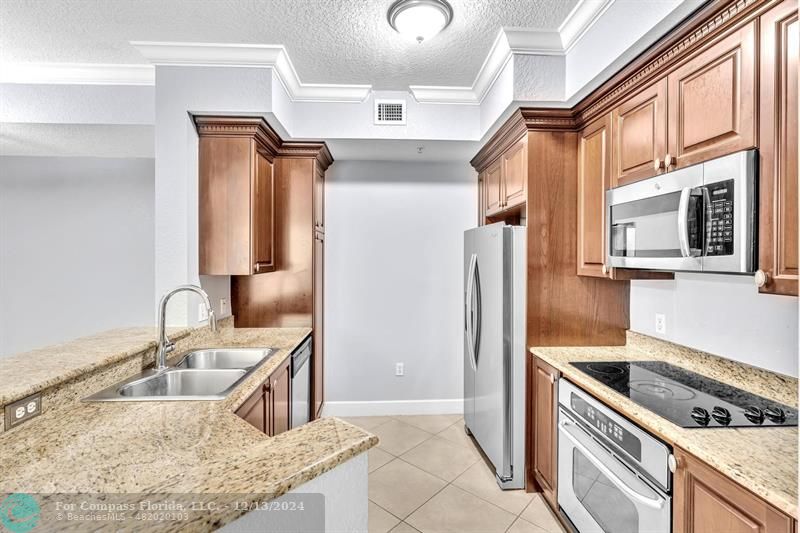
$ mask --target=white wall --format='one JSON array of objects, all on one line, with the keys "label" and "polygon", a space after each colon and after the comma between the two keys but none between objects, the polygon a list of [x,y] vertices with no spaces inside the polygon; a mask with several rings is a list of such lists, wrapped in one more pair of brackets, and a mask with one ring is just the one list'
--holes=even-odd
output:
[{"label": "white wall", "polygon": [[[467,163],[426,163],[359,161],[336,161],[326,175],[325,339],[326,355],[326,413],[344,415],[363,414],[461,411],[463,392],[461,317],[463,231],[476,225],[477,175]],[[395,377],[395,362],[405,363],[405,377]]]},{"label": "white wall", "polygon": [[68,157],[0,157],[0,357],[116,327],[154,324],[153,305],[154,259],[154,164],[153,159]]},{"label": "white wall", "polygon": [[[784,374],[798,377],[798,300],[793,297],[759,294],[751,276],[716,275],[712,274],[676,274],[674,281],[632,281],[631,286],[631,329],[636,331]],[[655,333],[655,313],[666,314],[666,336]]]}]

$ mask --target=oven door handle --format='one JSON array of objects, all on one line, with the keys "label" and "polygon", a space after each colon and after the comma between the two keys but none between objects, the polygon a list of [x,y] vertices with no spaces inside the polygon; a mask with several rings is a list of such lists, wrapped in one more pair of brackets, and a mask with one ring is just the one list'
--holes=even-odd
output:
[{"label": "oven door handle", "polygon": [[562,420],[559,424],[562,434],[568,438],[574,446],[584,454],[588,460],[615,485],[620,490],[632,499],[641,504],[654,509],[662,509],[665,503],[665,499],[661,498],[650,498],[639,493],[628,485],[608,468],[605,464],[589,451],[587,447],[578,440],[570,431],[569,427],[576,424],[570,420]]}]

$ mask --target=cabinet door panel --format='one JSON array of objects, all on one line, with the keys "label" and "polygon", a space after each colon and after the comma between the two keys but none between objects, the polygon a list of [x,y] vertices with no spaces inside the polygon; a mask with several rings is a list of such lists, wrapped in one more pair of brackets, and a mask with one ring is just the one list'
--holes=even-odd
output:
[{"label": "cabinet door panel", "polygon": [[324,231],[324,205],[325,201],[324,194],[324,174],[319,165],[320,164],[315,164],[314,175],[313,201],[314,205],[314,221],[315,229],[319,231]]},{"label": "cabinet door panel", "polygon": [[250,424],[262,432],[267,432],[265,404],[265,399],[262,385],[237,409],[236,414]]},{"label": "cabinet door panel", "polygon": [[255,176],[254,180],[252,202],[253,268],[253,273],[261,273],[275,270],[274,249],[275,232],[274,227],[275,214],[274,205],[274,188],[273,165],[261,153],[256,153]]},{"label": "cabinet door panel", "polygon": [[613,110],[612,115],[612,123],[614,131],[613,154],[613,176],[611,186],[623,185],[651,177],[663,171],[662,164],[667,151],[667,80],[662,80],[637,94]]},{"label": "cabinet door panel", "polygon": [[556,386],[558,375],[557,371],[539,359],[534,356],[534,410],[535,422],[534,445],[534,476],[541,487],[544,495],[553,508],[557,508],[556,493],[557,482],[556,455],[557,451],[556,446],[557,397]]},{"label": "cabinet door panel", "polygon": [[800,49],[797,0],[786,0],[761,17],[760,118],[760,177],[759,236],[759,268],[768,275],[768,283],[759,290],[766,293],[798,295],[798,56]]},{"label": "cabinet door panel", "polygon": [[287,361],[283,366],[276,370],[271,378],[272,422],[273,435],[277,435],[289,429],[290,419],[291,398],[290,393],[291,377],[289,364],[290,360]]},{"label": "cabinet door panel", "polygon": [[503,208],[510,208],[525,203],[526,199],[527,166],[527,135],[526,135],[513,146],[502,156],[503,164],[502,170],[503,192]]},{"label": "cabinet door panel", "polygon": [[314,247],[314,283],[313,287],[314,295],[313,340],[311,369],[313,377],[312,386],[313,406],[311,416],[316,419],[320,416],[324,400],[324,349],[323,345],[324,333],[324,315],[323,311],[324,305],[324,234],[316,236]]},{"label": "cabinet door panel", "polygon": [[611,116],[606,115],[586,127],[580,134],[579,140],[578,197],[578,250],[577,273],[584,276],[607,277],[604,267],[606,254],[605,237],[605,192],[610,187],[611,149],[609,141],[611,136]]},{"label": "cabinet door panel", "polygon": [[720,532],[741,533],[793,533],[793,520],[712,468],[677,447],[674,451],[678,466],[674,477],[673,524],[674,533],[716,533]]},{"label": "cabinet door panel", "polygon": [[487,168],[485,178],[486,214],[491,215],[501,211],[503,206],[502,175],[502,158]]},{"label": "cabinet door panel", "polygon": [[756,22],[753,21],[694,57],[668,76],[669,128],[669,150],[674,159],[675,168],[686,166],[755,146],[756,137],[755,76]]}]

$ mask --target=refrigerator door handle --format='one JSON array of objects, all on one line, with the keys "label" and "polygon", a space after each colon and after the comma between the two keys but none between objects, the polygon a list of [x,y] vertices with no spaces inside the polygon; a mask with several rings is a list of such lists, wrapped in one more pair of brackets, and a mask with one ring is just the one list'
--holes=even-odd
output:
[{"label": "refrigerator door handle", "polygon": [[475,355],[474,332],[472,303],[476,269],[477,265],[477,254],[471,254],[470,263],[468,271],[465,308],[465,332],[467,343],[467,348],[469,352],[469,360],[473,370],[476,371]]}]

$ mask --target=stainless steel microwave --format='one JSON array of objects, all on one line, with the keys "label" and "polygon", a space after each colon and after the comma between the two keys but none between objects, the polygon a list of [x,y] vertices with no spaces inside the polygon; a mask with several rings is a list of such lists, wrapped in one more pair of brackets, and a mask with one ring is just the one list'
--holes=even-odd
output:
[{"label": "stainless steel microwave", "polygon": [[623,268],[702,272],[753,273],[757,267],[756,189],[757,185],[757,150],[747,150],[609,190],[606,194],[606,236],[608,265]]}]

